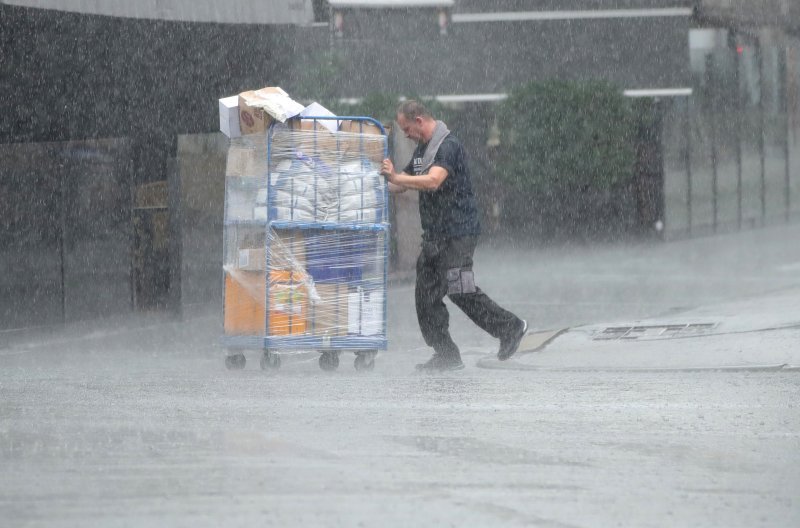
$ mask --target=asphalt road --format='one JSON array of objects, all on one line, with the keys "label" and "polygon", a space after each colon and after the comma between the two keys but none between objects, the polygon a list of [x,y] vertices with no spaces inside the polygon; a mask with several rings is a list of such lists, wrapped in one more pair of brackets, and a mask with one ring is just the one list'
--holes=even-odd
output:
[{"label": "asphalt road", "polygon": [[[245,371],[226,371],[215,340],[220,322],[216,313],[181,322],[154,321],[100,326],[88,331],[34,337],[0,349],[0,522],[4,526],[698,526],[800,526],[800,376],[795,372],[643,372],[486,370],[474,365],[497,346],[455,315],[452,329],[467,362],[466,370],[438,377],[412,375],[413,365],[429,356],[417,333],[409,287],[400,285],[391,290],[390,351],[379,356],[373,373],[356,373],[346,355],[337,373],[321,372],[313,355],[286,356],[278,374],[261,372],[254,352]],[[476,259],[479,282],[493,297],[526,315],[539,328],[641,317],[798,286],[797,226],[708,239],[633,247],[567,248],[539,251],[485,247]]]},{"label": "asphalt road", "polygon": [[644,373],[491,371],[470,366],[459,373],[438,377],[407,375],[412,356],[364,376],[345,366],[332,375],[319,370],[313,357],[286,358],[280,374],[270,376],[254,369],[236,372],[223,371],[217,354],[192,355],[168,349],[135,357],[82,350],[51,352],[38,350],[2,359],[2,414],[0,418],[0,515],[4,526],[797,526],[800,522],[800,412],[798,405],[800,378],[796,373]]}]

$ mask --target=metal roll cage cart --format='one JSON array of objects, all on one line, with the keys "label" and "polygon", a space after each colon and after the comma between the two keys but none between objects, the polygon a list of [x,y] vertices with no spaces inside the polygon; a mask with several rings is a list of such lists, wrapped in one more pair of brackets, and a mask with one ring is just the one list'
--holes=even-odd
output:
[{"label": "metal roll cage cart", "polygon": [[372,370],[377,352],[387,350],[386,297],[389,247],[388,186],[380,173],[380,163],[388,154],[386,131],[378,120],[361,116],[310,116],[281,123],[273,122],[266,133],[266,174],[259,170],[260,177],[226,177],[223,246],[223,304],[224,332],[220,342],[226,351],[225,364],[228,369],[245,369],[245,350],[261,350],[260,367],[265,370],[279,369],[282,355],[317,351],[321,370],[336,370],[341,351],[354,351],[356,370]]}]

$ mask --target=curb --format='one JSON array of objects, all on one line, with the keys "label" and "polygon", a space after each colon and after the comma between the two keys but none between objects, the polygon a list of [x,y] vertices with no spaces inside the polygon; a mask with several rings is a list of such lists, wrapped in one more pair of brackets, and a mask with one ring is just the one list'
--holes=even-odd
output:
[{"label": "curb", "polygon": [[688,372],[775,372],[779,371],[800,372],[800,366],[785,364],[751,365],[739,365],[664,367],[622,367],[608,366],[586,367],[555,367],[528,365],[511,361],[507,362],[501,362],[492,358],[483,358],[478,360],[475,366],[479,368],[499,370],[508,370],[554,372]]}]

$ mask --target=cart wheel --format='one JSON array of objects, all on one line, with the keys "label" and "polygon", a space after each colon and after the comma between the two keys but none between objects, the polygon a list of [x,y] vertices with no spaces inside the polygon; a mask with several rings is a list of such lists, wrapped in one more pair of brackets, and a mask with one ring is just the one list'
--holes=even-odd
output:
[{"label": "cart wheel", "polygon": [[281,363],[280,356],[265,349],[261,357],[260,364],[262,370],[276,370],[280,367]]},{"label": "cart wheel", "polygon": [[332,371],[337,369],[339,365],[339,358],[337,352],[322,352],[319,359],[319,365],[322,370],[327,371]]},{"label": "cart wheel", "polygon": [[356,352],[356,357],[354,361],[354,366],[357,371],[371,371],[374,369],[376,352],[372,351],[367,351],[363,352]]},{"label": "cart wheel", "polygon": [[241,370],[245,368],[246,362],[245,354],[239,353],[226,356],[225,361],[225,365],[227,369],[232,370]]}]

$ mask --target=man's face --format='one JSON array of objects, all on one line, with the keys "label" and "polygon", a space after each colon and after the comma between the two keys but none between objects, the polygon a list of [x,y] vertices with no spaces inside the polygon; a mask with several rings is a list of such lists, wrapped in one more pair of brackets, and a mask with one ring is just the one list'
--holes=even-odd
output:
[{"label": "man's face", "polygon": [[411,140],[418,141],[422,138],[422,131],[421,131],[423,120],[420,116],[411,120],[407,120],[403,114],[398,114],[396,119],[399,126],[406,136]]}]

